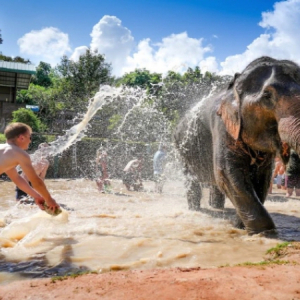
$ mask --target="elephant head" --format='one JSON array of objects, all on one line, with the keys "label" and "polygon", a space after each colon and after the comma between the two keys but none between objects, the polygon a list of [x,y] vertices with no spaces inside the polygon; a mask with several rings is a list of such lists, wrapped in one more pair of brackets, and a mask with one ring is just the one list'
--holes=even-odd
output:
[{"label": "elephant head", "polygon": [[223,96],[218,111],[225,125],[227,131],[236,141],[240,139],[252,149],[256,151],[267,152],[280,155],[284,163],[288,163],[290,148],[292,148],[300,155],[300,67],[292,61],[284,60],[278,60],[268,57],[261,57],[249,64],[241,74],[236,74]]}]

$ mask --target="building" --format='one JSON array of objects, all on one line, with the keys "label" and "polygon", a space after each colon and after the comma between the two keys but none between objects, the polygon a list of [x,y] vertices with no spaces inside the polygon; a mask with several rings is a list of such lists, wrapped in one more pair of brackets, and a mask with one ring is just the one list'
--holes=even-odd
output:
[{"label": "building", "polygon": [[11,119],[11,113],[21,107],[25,107],[25,104],[17,104],[16,101],[17,91],[24,89],[28,89],[32,75],[36,73],[36,69],[34,65],[14,62],[0,61],[0,132],[4,132],[3,131],[6,125],[7,120]]}]

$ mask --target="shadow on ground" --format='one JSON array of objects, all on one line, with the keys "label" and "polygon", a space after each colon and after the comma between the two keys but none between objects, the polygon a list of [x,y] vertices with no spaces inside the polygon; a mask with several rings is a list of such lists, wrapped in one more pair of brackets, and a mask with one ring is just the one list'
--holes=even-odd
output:
[{"label": "shadow on ground", "polygon": [[[276,231],[274,235],[273,231],[271,234],[267,234],[268,237],[278,239],[285,241],[300,241],[300,218],[293,216],[285,214],[279,213],[270,213],[271,216],[276,226]],[[200,208],[200,212],[211,216],[218,219],[229,220],[233,225],[236,220],[236,213],[235,209],[231,208],[226,208],[223,210],[212,209],[206,208]]]}]

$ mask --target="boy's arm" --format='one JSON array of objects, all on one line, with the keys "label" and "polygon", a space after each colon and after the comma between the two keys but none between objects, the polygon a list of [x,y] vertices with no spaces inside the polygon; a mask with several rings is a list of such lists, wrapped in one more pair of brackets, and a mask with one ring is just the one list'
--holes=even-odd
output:
[{"label": "boy's arm", "polygon": [[44,205],[43,207],[44,200],[41,195],[37,193],[34,189],[32,189],[26,180],[21,176],[20,176],[16,170],[17,169],[12,169],[8,171],[6,171],[7,176],[20,188],[20,189],[34,198],[37,204],[40,208],[40,209],[44,210]]},{"label": "boy's arm", "polygon": [[59,206],[56,202],[51,196],[45,185],[43,181],[36,173],[32,165],[30,157],[25,151],[22,155],[21,159],[18,161],[21,163],[19,163],[23,171],[26,175],[28,179],[31,183],[34,189],[44,198],[46,203],[51,210],[55,211]]},{"label": "boy's arm", "polygon": [[46,174],[50,164],[49,162],[43,162],[43,168],[39,175],[39,177],[43,180],[45,180]]}]

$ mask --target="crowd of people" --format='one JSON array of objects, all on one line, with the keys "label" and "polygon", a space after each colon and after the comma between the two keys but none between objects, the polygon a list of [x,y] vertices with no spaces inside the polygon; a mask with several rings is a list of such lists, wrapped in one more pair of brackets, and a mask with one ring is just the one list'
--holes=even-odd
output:
[{"label": "crowd of people", "polygon": [[[126,164],[123,170],[122,177],[122,182],[128,191],[142,191],[144,187],[143,186],[142,174],[143,164],[143,155],[138,155],[140,156],[135,157]],[[102,149],[97,151],[96,160],[96,182],[99,192],[103,193],[110,192],[111,182],[109,177],[108,164],[107,160],[108,156],[107,151]],[[166,146],[161,144],[158,149],[153,158],[153,176],[155,184],[154,189],[155,192],[162,193],[163,187],[165,180],[164,170],[166,155]]]},{"label": "crowd of people", "polygon": [[[16,122],[10,124],[6,127],[4,132],[6,139],[6,143],[0,145],[0,174],[5,173],[16,185],[16,200],[25,203],[36,203],[41,210],[45,210],[49,213],[55,215],[60,211],[60,206],[50,194],[44,182],[48,168],[50,164],[45,153],[42,149],[50,146],[46,143],[41,143],[38,147],[40,155],[33,162],[27,151],[32,139],[32,128],[24,123]],[[122,181],[128,191],[139,191],[143,190],[142,174],[143,160],[142,156],[131,159],[124,167]],[[108,163],[108,154],[106,150],[97,151],[96,162],[96,182],[99,192],[105,193],[110,191],[111,183],[109,176]],[[158,150],[153,157],[153,167],[155,186],[155,191],[161,193],[165,182],[164,169],[166,154],[166,147],[161,144]],[[33,202],[29,201],[32,196]]]},{"label": "crowd of people", "polygon": [[[6,128],[4,132],[7,142],[0,145],[0,174],[5,173],[16,185],[16,201],[28,202],[29,197],[32,197],[37,205],[44,211],[46,205],[47,209],[54,211],[60,207],[51,196],[44,182],[49,165],[49,161],[42,151],[38,159],[32,162],[30,156],[26,151],[31,143],[32,128],[24,123],[17,122],[9,124]],[[123,172],[122,181],[128,191],[139,191],[143,190],[142,172],[143,162],[143,157],[139,156],[129,161],[124,167]],[[99,192],[103,193],[110,192],[111,185],[111,181],[109,177],[108,162],[108,152],[102,149],[97,151],[96,160],[96,182]],[[164,171],[164,167],[166,155],[166,146],[160,145],[158,151],[154,154],[153,161],[153,167],[155,187],[155,192],[162,193],[163,185],[165,181]],[[41,143],[38,147],[38,151],[45,147],[49,147],[48,143]]]}]

